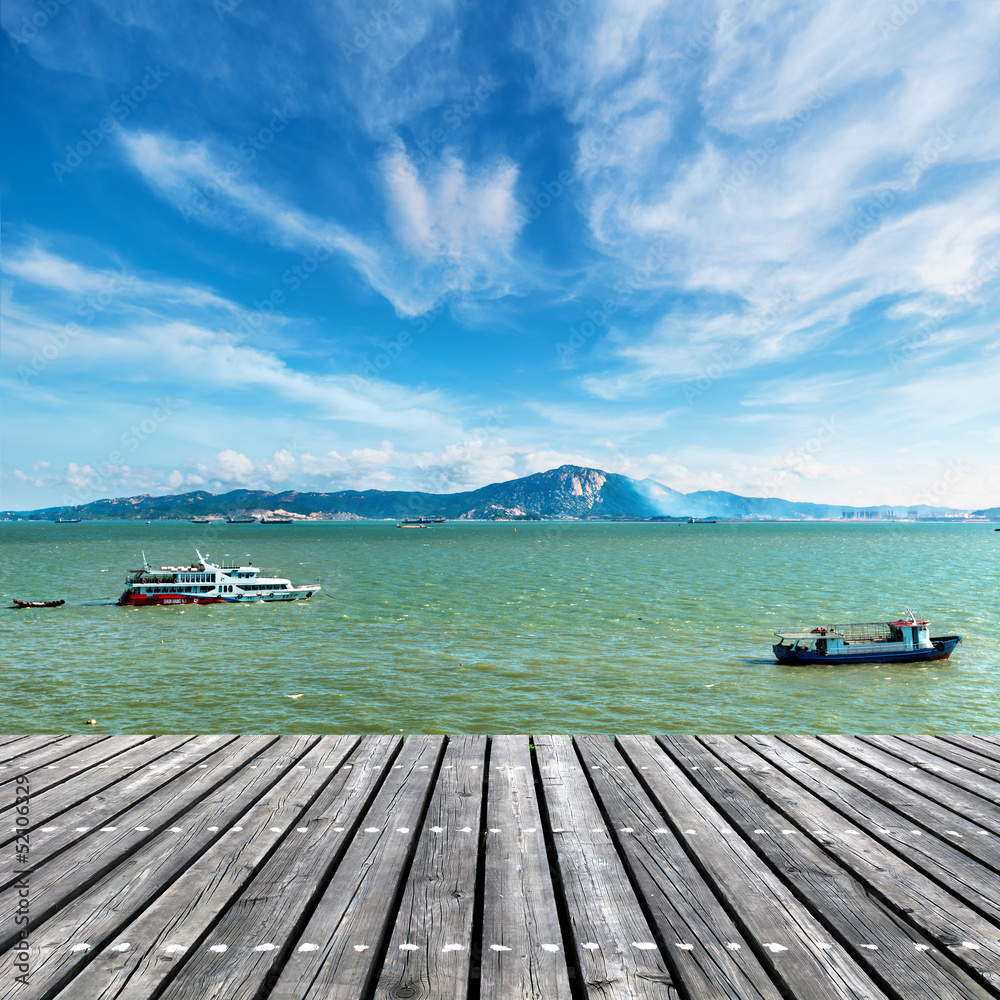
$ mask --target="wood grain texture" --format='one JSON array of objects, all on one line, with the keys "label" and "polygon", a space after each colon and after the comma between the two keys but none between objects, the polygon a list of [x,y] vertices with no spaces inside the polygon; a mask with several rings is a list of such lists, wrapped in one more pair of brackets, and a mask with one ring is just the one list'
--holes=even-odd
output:
[{"label": "wood grain texture", "polygon": [[983,827],[925,795],[912,784],[923,784],[923,775],[899,761],[894,761],[891,769],[881,770],[859,764],[857,760],[833,747],[823,740],[791,736],[780,739],[852,785],[860,788],[906,817],[915,836],[940,836],[953,846],[1000,875],[1000,860],[994,834],[987,830],[985,836],[980,836]]},{"label": "wood grain texture", "polygon": [[852,757],[867,770],[892,774],[907,772],[907,785],[957,815],[963,816],[1000,835],[1000,808],[973,791],[964,789],[946,778],[927,770],[918,764],[906,761],[857,737],[833,736],[824,736],[819,738]]},{"label": "wood grain texture", "polygon": [[919,746],[914,746],[911,742],[895,736],[861,736],[860,740],[894,755],[902,760],[976,795],[995,805],[1000,804],[1000,784],[986,775],[959,763],[949,760],[947,754],[936,752],[939,748],[939,742],[925,742]]},{"label": "wood grain texture", "polygon": [[603,737],[577,737],[575,742],[625,864],[651,914],[651,918],[685,994],[704,1000],[778,1000],[782,996],[737,926],[684,851],[632,771],[610,741]]},{"label": "wood grain texture", "polygon": [[566,951],[548,859],[527,735],[495,736],[491,742],[488,795],[481,959],[480,998],[487,1000],[570,1000]]},{"label": "wood grain texture", "polygon": [[[69,765],[69,771],[84,769],[90,761],[86,758],[73,756],[79,751],[113,740],[121,741],[123,737],[115,737],[87,735],[66,736],[53,742],[24,758],[0,765],[0,797],[4,794],[1,788],[23,775],[28,775],[39,788],[46,779],[53,785],[64,777],[40,773],[41,769],[60,770],[60,765]],[[152,737],[128,737],[124,748],[146,741]],[[98,755],[97,760],[104,760],[116,750]]]},{"label": "wood grain texture", "polygon": [[481,819],[486,772],[486,736],[459,736],[450,738],[423,825],[375,992],[374,1000],[465,1000],[468,994]]},{"label": "wood grain texture", "polygon": [[983,776],[993,783],[995,791],[1000,791],[1000,763],[962,744],[935,737],[900,735],[900,741],[958,765],[975,774]]},{"label": "wood grain texture", "polygon": [[[719,782],[742,782],[759,797],[748,797],[741,814],[769,831],[767,855],[778,864],[791,866],[802,895],[811,890],[819,875],[835,914],[852,907],[851,920],[842,917],[839,924],[853,932],[862,920],[883,936],[879,947],[904,952],[907,945],[932,944],[981,983],[1000,990],[1000,925],[988,920],[871,836],[850,817],[840,814],[733,737],[705,736],[686,740],[687,760],[701,765],[699,780],[703,787]],[[939,990],[961,978],[948,968],[941,968],[940,958],[915,949],[906,960],[927,981],[929,990]],[[822,856],[825,850],[855,881],[846,880]],[[835,882],[847,888],[841,896],[830,895]],[[811,869],[808,883],[798,874],[806,865]],[[728,773],[715,771],[716,760],[728,766]],[[694,749],[700,744],[710,749],[716,756]],[[973,949],[962,943],[971,941],[976,945]],[[873,889],[880,903],[872,902]]]},{"label": "wood grain texture", "polygon": [[25,736],[8,736],[4,738],[8,741],[0,747],[0,762],[17,761],[22,764],[32,752],[54,746],[66,739],[66,735],[27,735]]},{"label": "wood grain texture", "polygon": [[[204,765],[176,776],[172,767],[160,766],[153,769],[143,769],[120,790],[123,800],[101,798],[69,812],[59,827],[36,849],[33,838],[31,856],[32,920],[38,922],[45,919],[174,822],[176,814],[208,794],[276,737],[256,737],[233,751],[231,738],[213,753],[197,754],[189,764],[202,759]],[[12,917],[18,904],[18,897],[13,885],[8,885],[0,895],[0,947],[6,947],[15,929]],[[118,805],[128,804],[136,797],[137,786],[148,793],[124,811],[116,812]]]},{"label": "wood grain texture", "polygon": [[615,1000],[677,997],[673,981],[654,934],[635,895],[569,736],[534,736],[537,764],[555,850],[561,889],[569,916],[576,967],[587,995]]},{"label": "wood grain texture", "polygon": [[[62,997],[85,996],[103,1000],[151,996],[176,970],[178,962],[162,960],[171,945],[178,956],[190,951],[209,933],[273,852],[281,839],[303,824],[310,805],[358,743],[358,737],[284,737],[255,759],[259,769],[240,768],[225,786],[178,818],[184,829],[170,853],[157,841],[135,855],[87,898],[81,898],[34,937],[41,950],[51,941],[53,952],[60,955],[64,977],[67,960],[74,957],[68,942],[86,940],[94,946],[94,960],[63,988]],[[182,868],[176,853],[193,859]],[[153,897],[150,882],[164,890]]]},{"label": "wood grain texture", "polygon": [[387,944],[386,940],[395,914],[394,904],[402,888],[443,748],[443,736],[410,736],[346,852],[343,863],[321,895],[271,995],[272,1000],[294,997],[304,1000],[352,1000],[366,994]]},{"label": "wood grain texture", "polygon": [[829,996],[881,999],[887,996],[864,970],[840,947],[831,947],[831,936],[825,923],[798,899],[785,882],[779,878],[715,806],[650,737],[619,737],[618,742],[684,847],[730,912],[738,913],[746,935],[763,964],[788,993],[804,1000],[828,1000]]},{"label": "wood grain texture", "polygon": [[[9,791],[7,845],[0,862],[0,968],[16,969],[17,904],[30,895],[30,983],[0,975],[0,1000],[679,1000],[977,1000],[1000,995],[1000,844],[990,770],[1000,754],[997,738],[785,736],[605,737],[188,736],[124,737],[88,735],[0,738],[0,785]],[[15,862],[17,774],[31,784],[30,865]]]},{"label": "wood grain texture", "polygon": [[[392,765],[403,741],[398,737],[366,736],[301,817],[295,829],[286,835],[262,867],[225,910],[204,941],[173,958],[182,966],[159,996],[170,1000],[234,998],[249,1000],[274,987],[306,920],[313,914],[317,901],[341,863],[376,792],[395,772]],[[155,950],[149,964],[156,975],[155,965],[169,958],[166,950],[172,941]],[[345,868],[345,877],[357,882],[361,861],[355,869]],[[124,993],[129,999],[143,997],[143,992]],[[211,950],[223,946],[225,951]]]},{"label": "wood grain texture", "polygon": [[[926,835],[902,814],[833,772],[817,764],[804,754],[773,736],[741,736],[741,741],[818,797],[828,806],[915,866],[994,922],[1000,921],[1000,874],[978,862],[939,837]],[[1000,850],[995,844],[984,843],[984,849]]]}]

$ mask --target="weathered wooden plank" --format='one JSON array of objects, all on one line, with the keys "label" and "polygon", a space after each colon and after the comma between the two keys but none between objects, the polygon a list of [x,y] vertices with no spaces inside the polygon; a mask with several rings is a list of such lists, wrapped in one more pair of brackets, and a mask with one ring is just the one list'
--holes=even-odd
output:
[{"label": "weathered wooden plank", "polygon": [[828,1000],[831,996],[865,1000],[887,996],[852,956],[833,942],[825,924],[777,877],[719,811],[651,737],[622,736],[617,741],[670,826],[729,911],[738,915],[746,938],[753,944],[759,959],[789,995],[799,1000]]},{"label": "weathered wooden plank", "polygon": [[535,752],[550,829],[555,847],[560,886],[572,931],[571,943],[579,976],[587,993],[612,1000],[677,997],[671,974],[623,867],[569,736],[534,736]]},{"label": "weathered wooden plank", "polygon": [[[739,781],[751,788],[770,809],[746,810],[753,822],[759,822],[777,847],[768,854],[791,858],[796,873],[801,864],[812,864],[819,853],[810,841],[815,841],[858,881],[865,897],[874,890],[905,933],[908,924],[973,976],[974,980],[1000,990],[1000,925],[987,919],[869,835],[855,819],[865,820],[859,809],[844,816],[733,737],[705,736],[696,739],[716,755],[696,752],[692,743],[686,760],[699,761],[703,771],[709,769],[712,775],[699,777],[707,785]],[[721,776],[714,770],[718,760],[727,768]],[[835,911],[839,909],[838,900],[830,899]],[[814,867],[809,884],[820,870]],[[919,968],[913,967],[914,975],[923,975]]]},{"label": "weathered wooden plank", "polygon": [[[694,737],[665,736],[660,741],[703,792],[713,800],[728,819],[799,896],[825,922],[842,947],[880,983],[904,986],[907,999],[939,1000],[943,995],[988,1000],[992,993],[949,956],[934,947],[935,942],[874,897],[867,885],[843,868],[756,793],[746,780],[749,772],[737,775],[730,767],[714,770],[718,762]],[[761,767],[768,780],[776,780],[775,769],[765,763]]]},{"label": "weathered wooden plank", "polygon": [[[253,760],[258,768],[238,767],[224,785],[176,819],[183,826],[164,833],[111,872],[108,877],[32,933],[34,981],[40,979],[38,997],[50,996],[64,986],[63,996],[111,1000],[129,989],[132,995],[151,996],[176,967],[175,962],[156,959],[173,943],[172,955],[198,941],[246,886],[287,832],[304,821],[303,814],[358,742],[358,737],[317,737],[289,736],[274,742]],[[73,952],[82,941],[90,945],[89,953]],[[20,1000],[35,1000],[34,992],[17,994]]]},{"label": "weathered wooden plank", "polygon": [[[7,745],[26,738],[23,734],[0,734],[0,748],[6,747]],[[1,755],[0,759],[3,759]]]},{"label": "weathered wooden plank", "polygon": [[915,773],[900,763],[889,773],[861,766],[855,759],[818,739],[798,736],[781,736],[781,740],[854,786],[860,788],[902,815],[913,825],[910,832],[914,836],[938,836],[991,870],[1000,873],[997,844],[993,834],[912,788],[907,782],[915,779]]},{"label": "weathered wooden plank", "polygon": [[[906,813],[909,818],[933,832],[941,829],[940,820],[944,820],[945,828],[959,831],[972,850],[980,828],[991,831],[991,836],[1000,833],[1000,811],[984,800],[918,768],[873,747],[858,743],[850,737],[820,736],[812,744],[799,742],[799,738],[789,738],[789,742],[816,759],[827,749],[840,751],[834,768],[852,783],[884,787],[888,779],[907,791],[907,795],[897,797],[910,803]],[[980,856],[980,860],[990,864],[988,858]]]},{"label": "weathered wooden plank", "polygon": [[942,743],[959,748],[981,759],[983,763],[991,769],[991,773],[995,773],[995,769],[1000,765],[1000,747],[990,742],[986,738],[979,736],[948,734],[941,734],[935,738]]},{"label": "weathered wooden plank", "polygon": [[900,741],[926,753],[931,753],[937,758],[943,759],[951,765],[956,765],[988,781],[994,793],[994,798],[1000,791],[1000,763],[968,749],[937,737],[916,735],[901,735],[896,738]]},{"label": "weathered wooden plank", "polygon": [[[63,814],[74,808],[84,808],[81,804],[102,802],[105,795],[122,801],[125,788],[131,789],[133,795],[144,794],[154,780],[165,774],[171,765],[168,755],[176,751],[179,758],[193,747],[195,738],[191,736],[164,736],[143,743],[121,754],[112,761],[95,767],[31,796],[30,812],[33,855],[46,838],[40,834],[66,827]],[[14,838],[5,824],[12,806],[3,811],[0,838],[0,847]],[[0,854],[0,885],[8,857]],[[219,737],[205,737],[217,744]]]},{"label": "weathered wooden plank", "polygon": [[[83,771],[107,761],[113,761],[114,757],[152,740],[150,736],[104,736],[98,741],[91,737],[79,738],[90,743],[75,744],[76,737],[69,737],[60,743],[31,755],[34,763],[21,765],[19,761],[13,762],[3,774],[3,782],[6,786],[24,776],[29,777],[31,793],[36,798],[42,792],[75,778],[78,772]],[[5,821],[6,805],[0,811],[0,827]],[[0,786],[0,796],[5,794]]]},{"label": "weathered wooden plank", "polygon": [[[201,920],[172,930],[169,937],[160,935],[153,950],[149,950],[119,995],[122,1000],[147,1000],[150,982],[156,985],[158,1000],[239,998],[249,1000],[263,994],[277,1000],[282,992],[272,989],[304,923],[332,875],[339,870],[358,825],[383,782],[401,773],[392,767],[403,740],[390,736],[367,736],[301,817],[295,830],[287,834],[262,867],[206,934]],[[180,967],[164,973],[163,962],[173,962]],[[360,862],[346,876],[358,879]],[[167,952],[173,943],[186,950]]]},{"label": "weathered wooden plank", "polygon": [[784,771],[830,806],[864,829],[868,835],[880,841],[992,920],[1000,921],[1000,875],[947,842],[913,827],[912,821],[877,798],[775,737],[765,736],[742,736],[738,738],[764,758]]},{"label": "weathered wooden plank", "polygon": [[0,747],[0,762],[8,763],[25,757],[34,751],[47,748],[65,739],[67,735],[39,734],[38,735],[14,736],[10,743]]},{"label": "weathered wooden plank", "polygon": [[485,841],[485,855],[480,994],[481,1000],[527,1000],[542,997],[563,1000],[571,998],[566,958],[535,785],[528,737],[522,735],[496,736],[491,739]]},{"label": "weathered wooden plank", "polygon": [[[115,760],[133,760],[124,769],[127,775],[122,778],[116,762],[108,771],[100,771],[101,765],[37,796],[32,796],[30,838],[32,868],[37,869],[57,855],[68,850],[96,830],[113,825],[120,827],[119,815],[134,807],[145,815],[148,807],[142,804],[166,784],[172,790],[177,786],[169,784],[178,778],[177,767],[194,768],[196,774],[201,774],[203,760],[233,741],[235,737],[205,737],[202,743],[190,743],[188,737],[161,737],[161,748],[153,748],[152,741],[127,752]],[[0,856],[0,897],[16,876],[17,865],[11,854],[5,853]],[[96,791],[81,801],[77,801],[86,790],[96,786]],[[72,801],[71,807],[58,811],[58,803]],[[217,759],[218,768],[227,767],[222,759]],[[117,780],[95,775],[117,775]],[[35,819],[38,811],[42,812],[43,818]]]},{"label": "weathered wooden plank", "polygon": [[660,940],[664,943],[685,995],[704,1000],[778,1000],[783,994],[771,980],[742,933],[684,851],[632,771],[608,739],[601,737],[577,737],[575,741],[621,854],[648,909]]},{"label": "weathered wooden plank", "polygon": [[[2,795],[2,786],[14,781],[20,776],[28,775],[34,778],[55,776],[38,774],[39,769],[47,767],[52,770],[58,770],[60,763],[77,764],[76,770],[82,769],[85,764],[66,759],[80,750],[93,746],[109,739],[107,735],[72,735],[60,739],[24,757],[0,765],[0,795]],[[152,737],[133,737],[134,740],[147,740]]]},{"label": "weathered wooden plank", "polygon": [[402,997],[418,1000],[463,1000],[468,996],[479,838],[485,779],[487,741],[485,736],[459,736],[450,738],[420,836],[375,992],[373,1000],[397,1000]]},{"label": "weathered wooden plank", "polygon": [[[99,806],[85,806],[67,818],[67,825],[53,832],[40,851],[36,852],[33,839],[31,857],[32,919],[36,922],[47,919],[53,912],[100,879],[118,863],[172,825],[177,814],[198,801],[226,782],[233,769],[250,760],[278,737],[254,737],[233,748],[230,742],[206,758],[205,767],[177,776],[131,807],[120,809],[112,797]],[[12,882],[0,894],[0,947],[6,947],[15,929],[11,919],[19,901]],[[121,790],[126,806],[133,789],[126,785]],[[139,780],[149,780],[150,772],[143,770]],[[75,816],[82,816],[81,825],[74,828]],[[92,815],[97,809],[100,818],[95,820]]]},{"label": "weathered wooden plank", "polygon": [[367,995],[382,958],[417,835],[431,792],[443,748],[443,736],[410,736],[378,794],[336,873],[321,895],[275,985],[274,997],[293,996],[308,1000],[350,1000]]},{"label": "weathered wooden plank", "polygon": [[995,805],[1000,804],[1000,784],[975,771],[949,761],[929,749],[917,749],[898,737],[888,736],[865,735],[857,738],[862,742],[872,745],[904,761],[978,796]]}]

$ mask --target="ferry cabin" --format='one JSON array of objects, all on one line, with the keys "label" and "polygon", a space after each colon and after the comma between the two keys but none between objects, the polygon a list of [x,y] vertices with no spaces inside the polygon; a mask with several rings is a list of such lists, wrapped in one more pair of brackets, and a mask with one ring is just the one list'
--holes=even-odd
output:
[{"label": "ferry cabin", "polygon": [[199,552],[199,563],[186,566],[163,566],[157,571],[148,566],[127,575],[127,587],[118,604],[136,605],[265,601],[307,599],[320,589],[319,585],[293,586],[288,579],[262,577],[260,567],[226,562],[217,565],[206,562]]}]

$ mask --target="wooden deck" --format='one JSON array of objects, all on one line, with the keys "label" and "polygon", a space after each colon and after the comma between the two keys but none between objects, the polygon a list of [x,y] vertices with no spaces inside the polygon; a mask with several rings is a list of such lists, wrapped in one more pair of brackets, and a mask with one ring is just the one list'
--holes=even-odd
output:
[{"label": "wooden deck", "polygon": [[0,1000],[177,1000],[313,1000],[673,998],[680,1000],[825,1000],[829,998],[984,998],[1000,996],[1000,741],[997,737],[549,736],[159,736],[0,736],[0,940]]}]

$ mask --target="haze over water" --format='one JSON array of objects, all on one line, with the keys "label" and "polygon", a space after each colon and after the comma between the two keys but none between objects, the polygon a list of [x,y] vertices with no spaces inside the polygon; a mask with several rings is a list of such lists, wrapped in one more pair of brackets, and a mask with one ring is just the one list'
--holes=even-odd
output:
[{"label": "haze over water", "polygon": [[[387,522],[339,522],[283,526],[96,523],[17,523],[0,525],[5,556],[0,584],[4,599],[67,599],[63,609],[5,612],[0,619],[8,665],[0,728],[9,732],[818,732],[995,732],[1000,702],[997,561],[1000,537],[988,524],[846,524],[454,523],[406,532]],[[931,621],[931,635],[964,634],[953,659],[922,665],[783,667],[771,655],[772,630],[784,624],[886,620],[907,608]],[[191,562],[196,545],[210,558],[245,558],[300,583],[322,582],[323,592],[307,602],[123,609],[110,604],[123,591],[124,571],[141,565],[141,549],[153,566]]]}]

